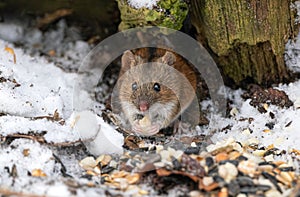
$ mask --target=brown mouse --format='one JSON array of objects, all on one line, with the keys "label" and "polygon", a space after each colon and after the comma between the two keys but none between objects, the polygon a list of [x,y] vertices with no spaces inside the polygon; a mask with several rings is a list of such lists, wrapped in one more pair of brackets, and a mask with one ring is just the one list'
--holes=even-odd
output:
[{"label": "brown mouse", "polygon": [[144,48],[129,51],[125,51],[122,57],[122,64],[118,82],[118,95],[120,104],[128,129],[137,134],[147,136],[153,135],[159,132],[159,130],[168,127],[175,119],[179,117],[182,112],[187,109],[195,97],[195,93],[197,84],[197,75],[192,66],[180,56],[170,51],[164,49]]}]

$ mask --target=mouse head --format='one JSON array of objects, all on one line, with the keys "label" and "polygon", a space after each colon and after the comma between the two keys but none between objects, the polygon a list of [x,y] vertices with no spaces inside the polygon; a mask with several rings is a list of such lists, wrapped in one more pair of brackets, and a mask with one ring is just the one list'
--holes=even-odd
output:
[{"label": "mouse head", "polygon": [[173,68],[171,67],[175,60],[175,56],[170,52],[166,52],[163,56],[156,59],[155,62],[143,63],[146,61],[139,56],[135,55],[130,51],[126,51],[122,57],[122,70],[123,74],[119,80],[119,97],[123,112],[125,113],[128,119],[133,121],[140,118],[148,114],[152,122],[156,119],[167,120],[173,119],[180,110],[180,105],[176,93],[176,87],[178,90],[178,86],[173,84],[178,83],[178,78],[172,72]]}]

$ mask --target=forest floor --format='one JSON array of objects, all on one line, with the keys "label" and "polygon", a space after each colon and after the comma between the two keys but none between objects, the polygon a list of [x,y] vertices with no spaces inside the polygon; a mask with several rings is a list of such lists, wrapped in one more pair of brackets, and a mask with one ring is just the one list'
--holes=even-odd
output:
[{"label": "forest floor", "polygon": [[[280,84],[268,89],[256,87],[248,91],[227,89],[228,113],[225,117],[209,113],[212,102],[208,99],[201,103],[202,110],[206,112],[210,124],[198,126],[194,132],[188,135],[179,134],[166,137],[161,135],[146,138],[123,134],[110,120],[107,106],[105,102],[117,73],[111,73],[112,77],[107,76],[97,91],[99,99],[95,100],[88,93],[82,94],[86,100],[93,103],[99,111],[93,123],[85,128],[75,126],[81,119],[90,118],[90,114],[76,114],[73,109],[74,87],[79,76],[77,72],[84,58],[94,46],[88,42],[82,41],[75,27],[69,27],[64,20],[59,20],[51,30],[43,31],[33,27],[29,29],[21,23],[0,23],[0,137],[1,141],[0,158],[0,194],[16,196],[112,196],[116,195],[133,196],[154,196],[158,195],[175,196],[204,196],[209,194],[213,196],[295,196],[300,194],[300,132],[300,80],[287,84]],[[289,67],[298,72],[300,67],[300,36],[286,45],[286,60]],[[79,130],[92,130],[99,127],[103,138],[95,142],[84,142],[82,134]]]}]

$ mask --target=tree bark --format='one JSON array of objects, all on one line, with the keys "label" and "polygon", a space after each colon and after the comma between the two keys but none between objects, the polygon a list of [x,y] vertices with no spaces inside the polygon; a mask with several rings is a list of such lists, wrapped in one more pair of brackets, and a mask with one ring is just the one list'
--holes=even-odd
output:
[{"label": "tree bark", "polygon": [[212,53],[225,78],[225,82],[229,85],[235,85],[242,86],[248,83],[255,83],[263,85],[269,85],[273,83],[288,81],[289,77],[289,73],[285,65],[284,58],[285,43],[296,33],[294,29],[294,14],[291,8],[291,0],[223,0],[191,0],[192,23],[196,28],[198,35],[197,39],[208,48]]}]

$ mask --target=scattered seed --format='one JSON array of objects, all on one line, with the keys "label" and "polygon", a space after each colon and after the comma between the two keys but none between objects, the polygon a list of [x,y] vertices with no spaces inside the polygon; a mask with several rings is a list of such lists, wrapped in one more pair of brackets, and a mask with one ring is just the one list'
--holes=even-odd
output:
[{"label": "scattered seed", "polygon": [[294,168],[290,166],[288,167],[279,167],[279,169],[280,171],[285,172],[294,171]]},{"label": "scattered seed", "polygon": [[228,185],[228,191],[229,195],[234,196],[236,196],[239,192],[240,194],[240,186],[236,180],[232,180]]},{"label": "scattered seed", "polygon": [[292,123],[294,121],[291,121],[285,125],[285,127],[289,127]]},{"label": "scattered seed", "polygon": [[196,147],[198,146],[194,147],[191,146],[189,147],[186,149],[185,149],[184,153],[189,155],[192,154],[198,154],[200,150],[200,147]]},{"label": "scattered seed", "polygon": [[211,177],[203,177],[203,181],[202,179],[203,183],[203,185],[205,186],[212,185],[210,184],[214,183],[214,179]]},{"label": "scattered seed", "polygon": [[245,174],[250,176],[253,177],[255,173],[257,168],[257,164],[255,162],[248,160],[246,161],[241,161],[238,165],[238,169],[239,171],[244,173]]},{"label": "scattered seed", "polygon": [[277,182],[277,180],[274,176],[269,173],[265,172],[262,172],[262,175],[270,181],[276,188],[281,194],[282,192],[282,191]]},{"label": "scattered seed", "polygon": [[228,189],[226,188],[222,188],[220,192],[218,193],[218,197],[228,197]]},{"label": "scattered seed", "polygon": [[94,157],[87,157],[85,158],[79,162],[79,164],[83,169],[88,170],[93,170],[93,169],[97,164],[96,159],[95,161]]},{"label": "scattered seed", "polygon": [[291,185],[291,184],[293,180],[292,176],[288,173],[290,172],[284,172],[284,171],[280,173],[279,176],[285,181],[286,185]]},{"label": "scattered seed", "polygon": [[24,149],[23,151],[23,155],[26,157],[29,156],[30,152],[30,149]]},{"label": "scattered seed", "polygon": [[37,177],[46,177],[47,175],[40,169],[34,169],[31,173],[32,176]]},{"label": "scattered seed", "polygon": [[212,167],[214,165],[214,161],[212,157],[206,157],[205,160],[205,162],[208,167]]},{"label": "scattered seed", "polygon": [[112,159],[113,158],[109,155],[103,155],[99,156],[96,160],[97,165],[99,163],[102,165],[100,166],[105,166],[109,164]]},{"label": "scattered seed", "polygon": [[274,113],[270,111],[269,114],[272,120],[273,119],[275,118],[275,114]]},{"label": "scattered seed", "polygon": [[245,176],[238,176],[240,177],[236,177],[238,178],[236,179],[240,186],[252,186],[254,185],[253,180],[251,177]]},{"label": "scattered seed", "polygon": [[235,160],[241,156],[241,153],[237,151],[233,151],[229,153],[229,159],[231,160]]},{"label": "scattered seed", "polygon": [[266,191],[265,194],[266,197],[271,197],[282,196],[282,195],[279,191],[272,189],[273,190]]},{"label": "scattered seed", "polygon": [[218,172],[221,177],[227,182],[229,182],[233,179],[238,175],[238,171],[236,167],[236,166],[231,163],[227,162],[226,164],[219,166],[219,168]]},{"label": "scattered seed", "polygon": [[135,173],[134,174],[130,174],[126,176],[126,178],[129,184],[134,184],[138,182],[140,178],[139,174]]},{"label": "scattered seed", "polygon": [[274,168],[272,165],[266,164],[268,165],[259,165],[257,168],[258,171],[263,172],[272,172]]},{"label": "scattered seed", "polygon": [[228,163],[230,163],[236,166],[240,163],[239,162],[238,160],[222,160],[224,161],[220,161],[219,164],[222,165]]},{"label": "scattered seed", "polygon": [[218,153],[215,157],[216,162],[220,163],[219,162],[221,161],[228,160],[229,157],[228,154],[223,152],[224,153]]}]

